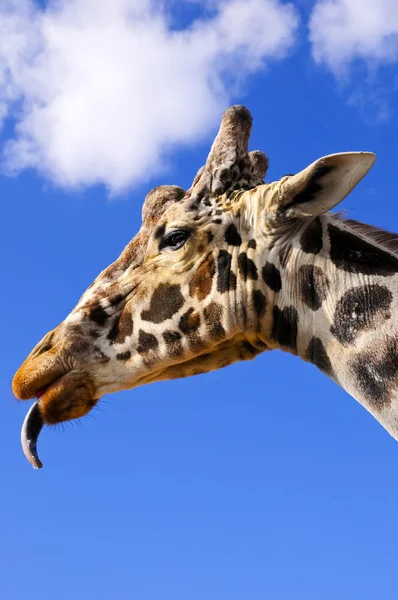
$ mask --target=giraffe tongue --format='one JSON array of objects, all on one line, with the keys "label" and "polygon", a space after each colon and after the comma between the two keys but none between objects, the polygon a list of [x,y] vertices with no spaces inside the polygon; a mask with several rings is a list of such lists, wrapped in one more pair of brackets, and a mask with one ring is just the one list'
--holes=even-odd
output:
[{"label": "giraffe tongue", "polygon": [[36,470],[43,466],[38,456],[36,446],[38,437],[44,424],[39,407],[39,403],[37,400],[32,406],[26,416],[21,431],[21,441],[24,454],[30,463]]}]

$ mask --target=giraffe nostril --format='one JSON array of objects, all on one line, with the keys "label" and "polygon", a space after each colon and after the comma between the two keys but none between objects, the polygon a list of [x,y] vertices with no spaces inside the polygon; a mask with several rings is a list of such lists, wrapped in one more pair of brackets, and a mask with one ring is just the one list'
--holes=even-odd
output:
[{"label": "giraffe nostril", "polygon": [[52,347],[53,347],[51,343],[47,343],[38,349],[38,350],[35,354],[35,356],[39,356],[52,349]]},{"label": "giraffe nostril", "polygon": [[53,343],[55,333],[55,329],[54,331],[49,332],[38,344],[34,349],[32,352],[32,357],[36,357],[41,355],[47,352],[52,349],[54,344]]}]

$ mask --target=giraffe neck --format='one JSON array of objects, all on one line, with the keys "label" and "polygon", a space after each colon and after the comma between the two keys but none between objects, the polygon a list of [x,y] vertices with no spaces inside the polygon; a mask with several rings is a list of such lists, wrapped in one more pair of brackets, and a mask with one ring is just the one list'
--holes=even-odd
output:
[{"label": "giraffe neck", "polygon": [[352,221],[345,221],[334,215],[328,214],[315,220],[296,236],[291,246],[282,248],[277,259],[283,272],[283,288],[276,299],[270,335],[279,346],[313,363],[341,386],[379,420],[395,438],[398,434],[398,236]]}]

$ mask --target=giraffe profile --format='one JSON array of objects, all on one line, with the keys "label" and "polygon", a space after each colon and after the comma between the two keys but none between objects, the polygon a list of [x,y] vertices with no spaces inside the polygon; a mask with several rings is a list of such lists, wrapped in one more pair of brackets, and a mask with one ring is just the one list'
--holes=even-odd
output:
[{"label": "giraffe profile", "polygon": [[24,452],[33,466],[42,467],[35,445],[42,427],[86,415],[103,395],[158,381],[201,374],[279,348],[314,364],[356,399],[398,440],[398,236],[328,212],[343,200],[371,168],[376,157],[370,152],[350,152],[325,156],[295,175],[285,176],[273,183],[264,183],[268,162],[264,153],[247,151],[252,119],[246,107],[236,106],[227,109],[205,165],[199,170],[188,192],[176,186],[161,186],[152,190],[144,200],[142,227],[117,260],[98,276],[66,319],[40,341],[13,377],[13,391],[19,400],[37,398],[26,417],[21,434]]}]

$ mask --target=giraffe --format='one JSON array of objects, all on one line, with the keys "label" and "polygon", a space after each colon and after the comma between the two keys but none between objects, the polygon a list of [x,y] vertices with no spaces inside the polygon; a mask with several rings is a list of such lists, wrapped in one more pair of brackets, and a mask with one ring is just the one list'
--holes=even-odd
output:
[{"label": "giraffe", "polygon": [[35,469],[43,466],[37,454],[37,440],[42,427],[85,416],[103,395],[163,380],[192,376],[225,367],[237,361],[253,359],[263,352],[279,348],[314,364],[364,406],[396,440],[398,436],[398,236],[329,212],[345,198],[372,167],[376,156],[369,152],[346,152],[322,157],[297,174],[285,176],[271,183],[264,183],[269,161],[263,152],[247,150],[253,118],[245,107],[238,105],[226,109],[205,165],[199,170],[188,192],[177,186],[159,186],[150,191],[143,204],[141,228],[114,263],[104,270],[87,290],[69,315],[37,344],[13,377],[13,392],[19,400],[35,398],[22,427],[21,437],[24,453]]}]

